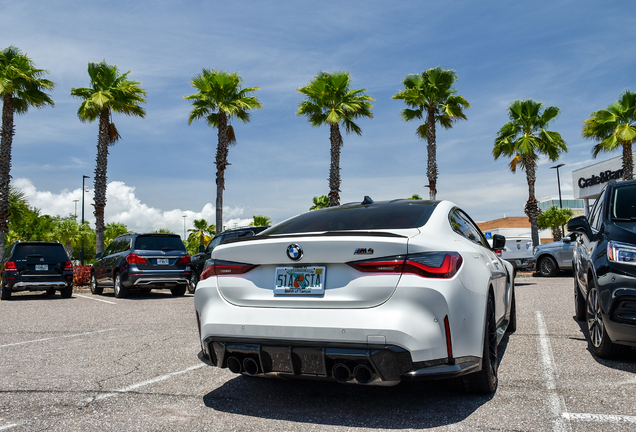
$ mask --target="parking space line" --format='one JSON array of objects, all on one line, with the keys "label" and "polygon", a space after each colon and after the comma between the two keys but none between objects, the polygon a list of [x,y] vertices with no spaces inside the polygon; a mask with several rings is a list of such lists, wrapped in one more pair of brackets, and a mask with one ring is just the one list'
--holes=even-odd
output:
[{"label": "parking space line", "polygon": [[575,420],[593,422],[616,423],[625,423],[636,424],[636,416],[610,415],[597,414],[577,413],[571,413],[563,412],[563,417],[569,420]]},{"label": "parking space line", "polygon": [[115,328],[110,328],[112,329],[107,329],[77,334],[69,335],[54,337],[40,339],[13,343],[2,345],[0,347],[1,348],[26,344],[33,343],[41,342],[58,339],[77,337],[87,335],[115,330]]},{"label": "parking space line", "polygon": [[14,427],[16,427],[19,425],[14,423],[14,424],[1,425],[0,427],[0,431],[2,431],[10,429]]},{"label": "parking space line", "polygon": [[198,364],[179,371],[174,372],[164,375],[160,376],[128,386],[118,390],[115,390],[111,392],[99,395],[93,398],[89,398],[83,402],[88,403],[94,402],[122,394],[127,393],[142,387],[162,381],[166,380],[175,376],[183,374],[206,366],[205,364]]},{"label": "parking space line", "polygon": [[545,379],[545,385],[548,391],[548,402],[551,411],[554,416],[553,425],[553,431],[558,432],[571,430],[567,418],[562,415],[565,411],[565,402],[562,396],[558,394],[556,387],[556,363],[555,365],[550,339],[544,319],[541,311],[535,311],[538,329],[539,345],[541,361],[540,365]]},{"label": "parking space line", "polygon": [[91,297],[78,294],[74,294],[74,296],[84,298],[93,300],[107,303],[116,305],[117,303],[101,299]]}]

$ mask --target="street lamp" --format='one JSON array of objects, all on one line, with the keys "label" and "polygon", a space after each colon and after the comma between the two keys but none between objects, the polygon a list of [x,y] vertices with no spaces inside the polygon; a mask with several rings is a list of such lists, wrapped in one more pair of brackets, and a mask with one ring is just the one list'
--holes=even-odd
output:
[{"label": "street lamp", "polygon": [[183,219],[184,221],[184,230],[183,241],[187,240],[186,239],[186,221],[187,215],[185,215],[181,216],[185,219]]},{"label": "street lamp", "polygon": [[562,200],[560,183],[559,168],[565,165],[566,164],[560,163],[562,164],[559,164],[550,168],[551,169],[556,169],[557,175],[558,188],[559,194],[559,198],[560,208],[562,208]]},{"label": "street lamp", "polygon": [[75,200],[73,200],[73,201],[75,205],[75,221],[77,218],[77,203],[80,201],[77,199]]},{"label": "street lamp", "polygon": [[[82,212],[81,221],[83,227],[85,214],[84,211],[84,202],[85,186],[85,179],[90,178],[89,176],[83,175],[83,177],[82,184],[83,182],[82,191]],[[82,236],[82,242],[80,256],[80,262],[83,267],[84,265],[84,240]]]}]

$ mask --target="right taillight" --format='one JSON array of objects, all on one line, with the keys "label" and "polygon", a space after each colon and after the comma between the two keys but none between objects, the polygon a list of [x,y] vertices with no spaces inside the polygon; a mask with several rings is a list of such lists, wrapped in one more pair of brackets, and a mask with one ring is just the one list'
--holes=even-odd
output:
[{"label": "right taillight", "polygon": [[425,252],[427,253],[412,254],[405,256],[386,257],[377,259],[353,262],[346,263],[350,266],[362,272],[369,273],[384,273],[413,274],[425,278],[452,278],[459,270],[463,261],[461,255],[456,252]]},{"label": "right taillight", "polygon": [[139,255],[135,254],[130,254],[126,257],[126,261],[131,264],[147,264],[147,260],[143,257]]},{"label": "right taillight", "polygon": [[204,269],[204,270],[201,274],[200,280],[204,280],[213,276],[218,276],[231,275],[244,274],[257,267],[257,265],[234,262],[224,261],[216,261],[209,261],[210,265]]},{"label": "right taillight", "polygon": [[4,269],[4,270],[15,271],[17,271],[17,267],[15,262],[13,261],[9,261],[5,264]]}]

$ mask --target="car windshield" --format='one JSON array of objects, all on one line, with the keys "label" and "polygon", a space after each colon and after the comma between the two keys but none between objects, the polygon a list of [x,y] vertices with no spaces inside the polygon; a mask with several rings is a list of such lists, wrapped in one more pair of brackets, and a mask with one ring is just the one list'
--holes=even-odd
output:
[{"label": "car windshield", "polygon": [[330,208],[304,213],[264,231],[261,235],[272,235],[298,233],[333,231],[401,229],[417,228],[425,225],[438,203],[434,201],[423,201],[401,200],[392,202],[378,203],[367,205],[356,204]]},{"label": "car windshield", "polygon": [[68,261],[67,255],[61,244],[17,244],[13,255],[13,259],[21,259],[37,257],[38,258],[45,258],[57,261]]},{"label": "car windshield", "polygon": [[136,238],[134,250],[174,250],[185,251],[185,247],[180,237],[168,235],[150,235],[146,236],[140,236]]},{"label": "car windshield", "polygon": [[612,201],[611,214],[612,219],[619,220],[625,220],[636,221],[636,184],[632,184],[626,186],[618,187],[615,189]]}]

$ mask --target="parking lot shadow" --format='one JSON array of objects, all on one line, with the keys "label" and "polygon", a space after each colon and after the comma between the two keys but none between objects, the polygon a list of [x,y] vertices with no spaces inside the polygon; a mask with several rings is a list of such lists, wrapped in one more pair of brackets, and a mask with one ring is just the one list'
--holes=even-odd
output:
[{"label": "parking lot shadow", "polygon": [[446,380],[434,381],[404,382],[394,387],[375,387],[355,385],[346,385],[330,382],[303,380],[283,380],[238,376],[203,397],[204,406],[223,412],[260,418],[335,426],[389,429],[415,429],[437,427],[461,422],[494,396],[470,395],[454,389],[453,382]]},{"label": "parking lot shadow", "polygon": [[603,359],[598,357],[593,354],[589,347],[589,341],[587,337],[588,330],[586,321],[578,321],[574,315],[573,318],[578,325],[581,332],[581,340],[585,340],[588,344],[586,348],[589,355],[593,357],[596,362],[604,366],[615,369],[634,374],[636,374],[636,347],[625,347],[623,351],[614,359]]}]

